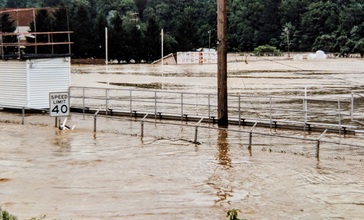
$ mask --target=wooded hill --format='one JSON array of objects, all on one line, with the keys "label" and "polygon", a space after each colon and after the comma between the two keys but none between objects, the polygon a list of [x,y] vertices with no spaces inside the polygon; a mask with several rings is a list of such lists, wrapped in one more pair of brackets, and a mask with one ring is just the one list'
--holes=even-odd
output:
[{"label": "wooded hill", "polygon": [[[179,51],[189,51],[204,47],[216,47],[216,0],[65,0],[60,3],[56,0],[0,0],[0,7],[6,8],[35,7],[39,8],[52,7],[57,10],[37,10],[37,31],[48,31],[67,30],[69,24],[70,31],[74,31],[72,51],[76,58],[104,58],[105,26],[109,28],[109,58],[121,61],[128,61],[133,59],[137,62],[141,60],[152,61],[161,57],[161,29],[164,29],[164,54]],[[251,51],[259,45],[272,45],[283,51],[298,51],[303,52],[321,50],[343,56],[353,53],[364,55],[364,0],[339,0],[335,1],[325,0],[228,0],[228,51]],[[2,26],[9,30],[6,18],[3,13]]]}]

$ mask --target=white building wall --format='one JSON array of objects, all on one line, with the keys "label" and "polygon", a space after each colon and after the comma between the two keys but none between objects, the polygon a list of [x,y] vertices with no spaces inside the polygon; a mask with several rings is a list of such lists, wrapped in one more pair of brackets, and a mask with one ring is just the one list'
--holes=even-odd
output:
[{"label": "white building wall", "polygon": [[49,92],[66,92],[69,90],[70,82],[70,58],[53,58],[51,59],[37,59],[28,61],[29,87],[29,107],[37,109],[38,108],[49,108]]},{"label": "white building wall", "polygon": [[14,106],[22,108],[23,107],[27,107],[27,82],[26,67],[26,63],[22,61],[13,60],[11,61],[0,61],[0,107],[10,107]]},{"label": "white building wall", "polygon": [[19,108],[27,107],[25,108],[38,109],[49,108],[49,92],[66,92],[69,90],[70,82],[70,58],[65,58],[34,59],[25,61],[0,61],[0,107]]},{"label": "white building wall", "polygon": [[217,52],[215,51],[208,51],[206,52],[177,52],[177,64],[213,64],[217,63]]}]

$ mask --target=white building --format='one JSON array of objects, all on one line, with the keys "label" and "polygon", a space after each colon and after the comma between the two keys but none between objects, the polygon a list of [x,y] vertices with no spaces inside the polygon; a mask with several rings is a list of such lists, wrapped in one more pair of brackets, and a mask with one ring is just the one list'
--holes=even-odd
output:
[{"label": "white building", "polygon": [[18,60],[0,60],[0,108],[11,108],[42,109],[49,108],[49,92],[68,92],[70,84],[70,57],[61,57],[57,58],[50,58]]}]

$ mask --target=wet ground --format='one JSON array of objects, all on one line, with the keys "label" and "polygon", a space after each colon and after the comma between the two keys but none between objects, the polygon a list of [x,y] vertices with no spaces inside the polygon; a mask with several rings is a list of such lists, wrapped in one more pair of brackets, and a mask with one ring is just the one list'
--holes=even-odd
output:
[{"label": "wet ground", "polygon": [[[227,219],[226,212],[232,208],[240,210],[239,217],[249,219],[361,219],[364,214],[364,152],[362,135],[350,135],[326,134],[320,146],[319,158],[316,157],[317,142],[285,138],[280,136],[318,138],[321,133],[307,133],[300,131],[256,129],[253,137],[253,148],[248,150],[249,137],[249,127],[229,127],[230,131],[218,130],[214,125],[203,125],[198,131],[198,144],[193,143],[195,131],[193,123],[147,120],[144,126],[144,135],[142,139],[140,119],[120,118],[101,116],[97,117],[97,133],[93,132],[93,116],[73,113],[67,124],[76,126],[75,130],[60,130],[54,127],[54,119],[45,114],[26,114],[24,126],[20,114],[0,111],[0,206],[22,219],[45,215],[47,219]],[[230,63],[231,72],[230,91],[253,93],[289,95],[299,93],[309,82],[320,97],[344,95],[353,88],[358,92],[363,90],[362,78],[363,60],[351,60],[338,64],[334,60],[320,61],[277,61],[252,61],[247,64]],[[143,65],[109,67],[108,72],[103,72],[105,67],[89,66],[79,66],[72,71],[73,85],[88,86],[121,86],[112,83],[133,87],[155,83],[171,90],[195,89],[209,92],[216,88],[214,66],[188,66],[177,72],[178,66],[154,66],[150,68]],[[271,71],[258,72],[269,67]],[[343,91],[330,93],[325,88],[331,91]],[[345,144],[333,144],[328,141]]]}]

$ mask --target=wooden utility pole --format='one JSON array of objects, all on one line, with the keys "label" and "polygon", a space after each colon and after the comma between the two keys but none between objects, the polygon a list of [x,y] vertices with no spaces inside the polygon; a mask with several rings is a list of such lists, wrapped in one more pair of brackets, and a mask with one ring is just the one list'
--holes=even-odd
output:
[{"label": "wooden utility pole", "polygon": [[227,84],[227,36],[227,0],[217,0],[217,37],[218,43],[217,41],[218,59],[218,117],[218,125],[224,127],[228,127],[228,119]]}]

